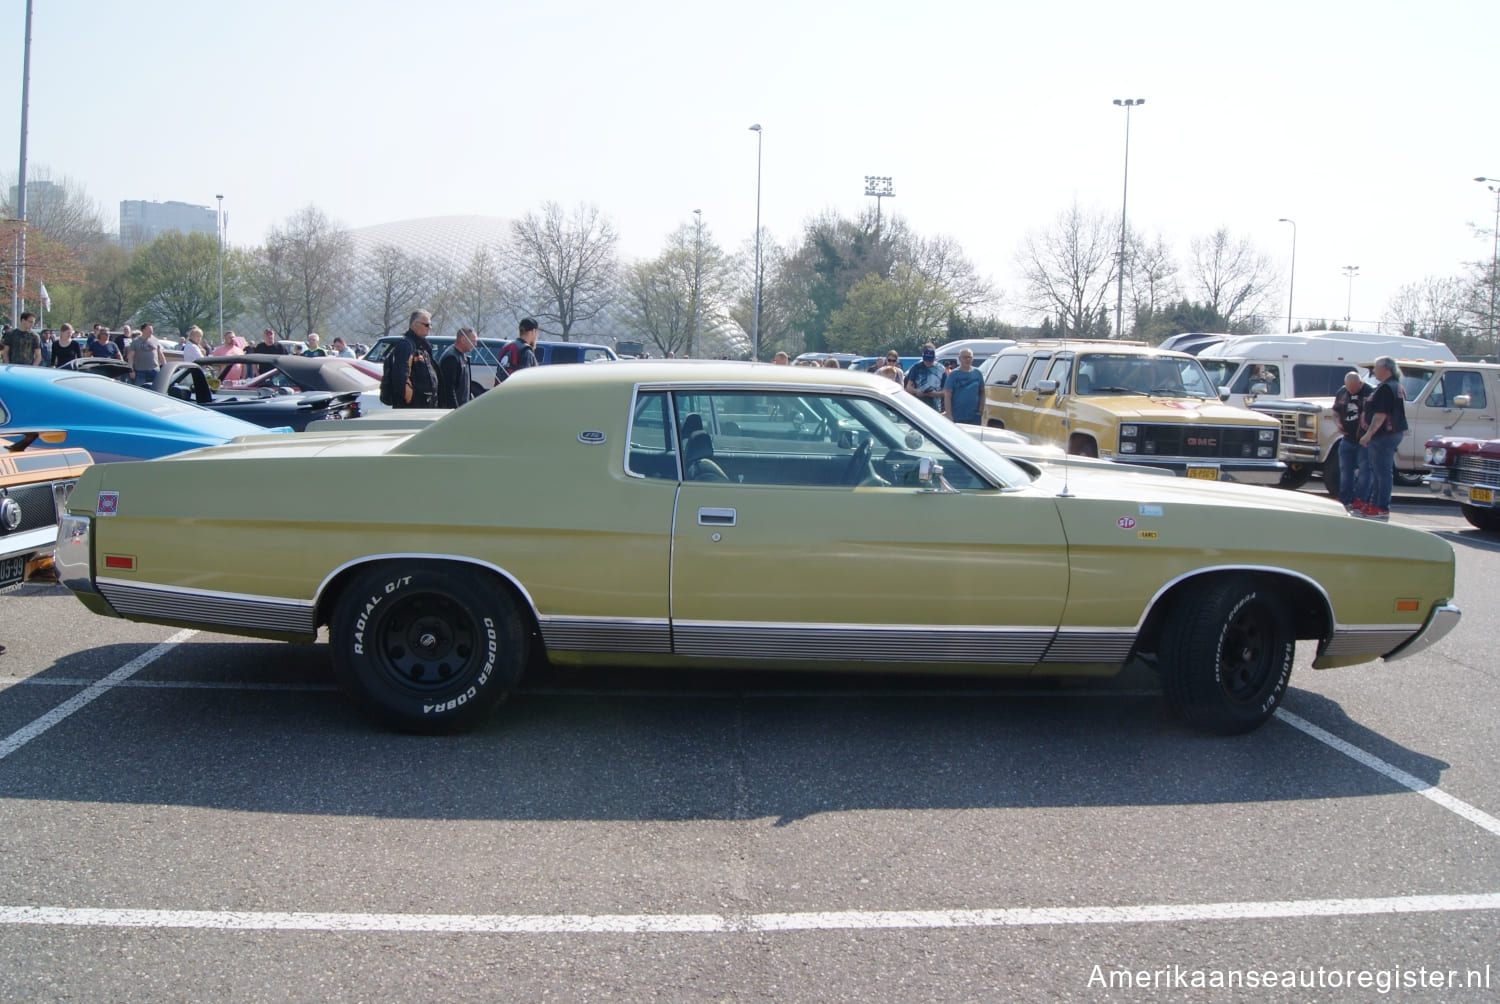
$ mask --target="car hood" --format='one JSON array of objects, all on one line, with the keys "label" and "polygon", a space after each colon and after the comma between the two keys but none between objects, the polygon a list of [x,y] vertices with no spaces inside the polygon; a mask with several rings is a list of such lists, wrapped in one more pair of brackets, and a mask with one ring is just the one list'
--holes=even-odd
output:
[{"label": "car hood", "polygon": [[1135,420],[1146,421],[1159,420],[1177,422],[1188,420],[1228,422],[1235,424],[1246,424],[1247,410],[1222,403],[1216,399],[1169,397],[1149,397],[1138,396],[1084,397],[1079,399],[1080,403],[1102,406],[1122,420]]},{"label": "car hood", "polygon": [[1084,466],[1053,464],[1044,465],[1042,476],[1032,484],[1036,490],[1061,497],[1154,504],[1189,504],[1197,506],[1237,507],[1349,517],[1337,502],[1315,495],[1275,488],[1172,476],[1144,478],[1133,476],[1129,469],[1110,471],[1095,465]]}]

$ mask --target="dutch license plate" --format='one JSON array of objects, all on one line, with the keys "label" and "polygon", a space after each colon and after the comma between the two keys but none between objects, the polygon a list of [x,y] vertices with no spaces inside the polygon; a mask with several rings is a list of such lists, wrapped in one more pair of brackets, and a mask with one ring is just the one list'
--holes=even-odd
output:
[{"label": "dutch license plate", "polygon": [[1219,472],[1218,468],[1212,467],[1199,467],[1189,466],[1186,472],[1186,476],[1191,479],[1206,480],[1215,481],[1219,480]]},{"label": "dutch license plate", "polygon": [[17,556],[0,560],[0,590],[20,585],[23,581],[25,568],[25,556]]},{"label": "dutch license plate", "polygon": [[1470,489],[1469,495],[1472,502],[1479,502],[1493,504],[1493,492],[1491,489],[1475,487]]}]

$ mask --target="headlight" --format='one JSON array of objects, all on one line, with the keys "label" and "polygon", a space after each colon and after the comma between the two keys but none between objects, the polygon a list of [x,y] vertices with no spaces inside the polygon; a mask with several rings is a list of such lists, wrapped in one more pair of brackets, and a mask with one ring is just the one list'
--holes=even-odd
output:
[{"label": "headlight", "polygon": [[1122,442],[1119,448],[1121,453],[1132,454],[1137,452],[1137,444],[1134,442]]},{"label": "headlight", "polygon": [[1263,443],[1271,442],[1275,442],[1276,433],[1276,429],[1259,429],[1259,441]]},{"label": "headlight", "polygon": [[1267,446],[1261,446],[1257,448],[1257,456],[1260,458],[1270,458],[1274,456],[1274,448]]},{"label": "headlight", "polygon": [[1123,438],[1135,438],[1138,434],[1138,427],[1134,425],[1122,425],[1120,428],[1120,436]]},{"label": "headlight", "polygon": [[1425,452],[1425,463],[1436,466],[1442,466],[1447,464],[1447,450],[1443,447],[1428,447]]}]

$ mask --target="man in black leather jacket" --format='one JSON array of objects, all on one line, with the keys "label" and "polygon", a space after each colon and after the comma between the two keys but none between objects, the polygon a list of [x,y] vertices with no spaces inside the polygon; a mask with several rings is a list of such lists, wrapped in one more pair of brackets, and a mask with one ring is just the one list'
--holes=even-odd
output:
[{"label": "man in black leather jacket", "polygon": [[[390,357],[390,385],[394,392],[393,408],[438,408],[438,376],[427,337],[431,329],[431,316],[427,310],[413,311],[403,340],[395,345]],[[409,385],[410,396],[405,395]]]}]

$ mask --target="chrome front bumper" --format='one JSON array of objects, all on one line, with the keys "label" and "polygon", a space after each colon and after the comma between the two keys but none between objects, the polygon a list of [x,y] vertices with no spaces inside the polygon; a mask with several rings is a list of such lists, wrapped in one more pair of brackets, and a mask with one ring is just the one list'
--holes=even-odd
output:
[{"label": "chrome front bumper", "polygon": [[1422,629],[1401,645],[1384,655],[1384,659],[1389,662],[1408,657],[1425,650],[1435,644],[1448,634],[1458,624],[1461,617],[1461,609],[1451,604],[1443,604],[1435,608]]}]

